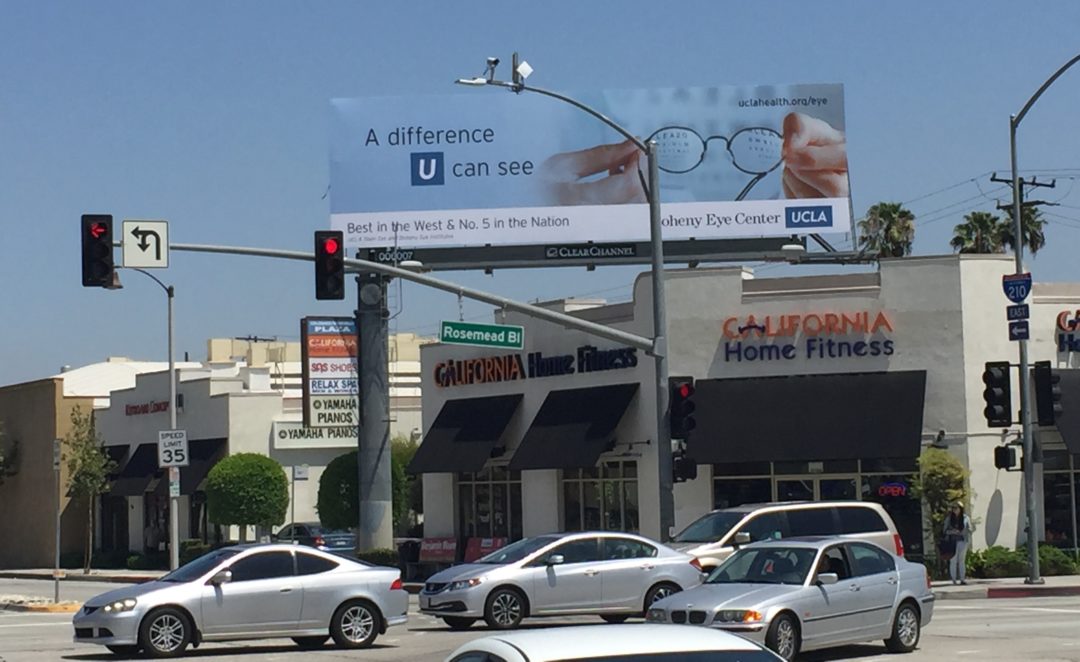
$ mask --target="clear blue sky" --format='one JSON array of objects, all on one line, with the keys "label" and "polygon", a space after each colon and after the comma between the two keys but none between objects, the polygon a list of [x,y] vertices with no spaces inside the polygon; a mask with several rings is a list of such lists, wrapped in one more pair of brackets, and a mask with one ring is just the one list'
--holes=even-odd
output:
[{"label": "clear blue sky", "polygon": [[[347,96],[465,93],[449,81],[482,72],[485,57],[521,51],[537,71],[529,81],[553,89],[630,88],[651,86],[839,82],[845,87],[852,198],[857,216],[877,200],[907,201],[919,218],[916,254],[946,253],[952,227],[971,209],[989,209],[1005,194],[987,180],[990,170],[1008,171],[1008,119],[1047,76],[1079,50],[1080,2],[1060,0],[1026,4],[993,0],[878,2],[857,1],[545,2],[72,2],[5,0],[0,7],[0,216],[4,233],[0,257],[0,385],[29,380],[115,355],[165,360],[165,297],[149,279],[126,273],[122,292],[80,287],[77,220],[83,212],[110,212],[117,218],[168,218],[173,241],[309,249],[312,230],[328,227],[328,99]],[[315,302],[310,264],[174,252],[170,269],[159,275],[177,287],[177,350],[204,359],[207,337],[250,335],[296,338],[304,314],[350,314],[353,302]],[[1059,81],[1027,117],[1020,133],[1021,169],[1058,177],[1058,189],[1039,193],[1063,203],[1048,219],[1047,246],[1031,264],[1037,280],[1075,280],[1080,234],[1080,193],[1072,190],[1080,171],[1076,122],[1080,88],[1080,67]],[[523,300],[585,294],[626,299],[636,268],[447,274],[460,282]],[[406,286],[396,329],[433,332],[440,319],[457,317],[457,298]],[[465,317],[489,318],[483,305],[466,303]],[[799,269],[771,266],[763,274],[799,273]]]}]

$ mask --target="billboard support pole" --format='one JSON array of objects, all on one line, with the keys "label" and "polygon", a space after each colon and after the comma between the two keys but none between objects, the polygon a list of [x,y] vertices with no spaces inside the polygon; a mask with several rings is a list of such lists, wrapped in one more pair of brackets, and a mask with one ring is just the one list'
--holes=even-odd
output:
[{"label": "billboard support pole", "polygon": [[358,346],[359,412],[357,461],[358,481],[358,508],[357,551],[393,547],[393,519],[391,478],[391,460],[389,426],[388,317],[386,307],[386,278],[375,271],[361,272],[357,277],[358,295],[356,317]]}]

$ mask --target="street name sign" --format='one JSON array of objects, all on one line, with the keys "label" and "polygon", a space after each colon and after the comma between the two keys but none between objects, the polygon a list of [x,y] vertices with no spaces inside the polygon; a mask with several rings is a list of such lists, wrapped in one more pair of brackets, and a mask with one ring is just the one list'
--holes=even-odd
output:
[{"label": "street name sign", "polygon": [[481,324],[451,321],[443,321],[440,326],[440,341],[444,343],[486,347],[517,349],[523,349],[524,331],[523,326],[507,325]]},{"label": "street name sign", "polygon": [[1006,307],[1007,318],[1009,321],[1020,320],[1026,320],[1030,317],[1028,304],[1018,304],[1016,305],[1011,305]]},{"label": "street name sign", "polygon": [[124,220],[122,226],[122,259],[124,267],[133,268],[167,268],[169,255],[168,228],[168,222],[161,220]]},{"label": "street name sign", "polygon": [[1030,273],[1023,273],[1021,274],[1007,274],[1002,277],[1004,293],[1009,300],[1017,304],[1023,303],[1031,291],[1032,283],[1032,278]]},{"label": "street name sign", "polygon": [[159,432],[158,449],[158,468],[189,466],[188,438],[185,430],[164,430]]},{"label": "street name sign", "polygon": [[1029,324],[1027,320],[1020,320],[1018,321],[1013,321],[1009,323],[1009,337],[1010,341],[1017,341],[1029,339]]},{"label": "street name sign", "polygon": [[349,427],[359,425],[359,383],[357,351],[358,342],[356,321],[352,318],[324,318],[309,317],[301,319],[302,355],[303,416],[305,427],[313,428],[326,427]]}]

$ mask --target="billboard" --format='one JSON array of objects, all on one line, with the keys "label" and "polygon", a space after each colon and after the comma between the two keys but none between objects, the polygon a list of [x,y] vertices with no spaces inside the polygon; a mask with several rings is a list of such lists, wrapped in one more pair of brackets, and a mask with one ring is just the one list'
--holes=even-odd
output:
[{"label": "billboard", "polygon": [[356,427],[359,423],[358,339],[356,322],[353,318],[333,317],[306,317],[301,320],[303,419],[304,426],[310,428]]},{"label": "billboard", "polygon": [[[331,170],[331,228],[343,231],[350,248],[517,245],[644,241],[650,236],[645,185],[647,161],[635,145],[595,118],[570,105],[542,95],[484,88],[468,94],[426,97],[381,97],[332,100]],[[720,239],[850,231],[851,225],[842,85],[796,85],[659,89],[573,93],[569,95],[605,114],[638,137],[658,142],[664,240]]]}]

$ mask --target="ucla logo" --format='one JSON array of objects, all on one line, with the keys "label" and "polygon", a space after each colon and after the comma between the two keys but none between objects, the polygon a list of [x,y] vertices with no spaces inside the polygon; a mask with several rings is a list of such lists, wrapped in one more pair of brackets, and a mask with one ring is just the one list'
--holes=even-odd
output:
[{"label": "ucla logo", "polygon": [[832,206],[805,206],[801,207],[787,207],[785,211],[786,228],[802,228],[831,227],[833,223],[832,210]]},{"label": "ucla logo", "polygon": [[444,154],[440,152],[423,152],[421,153],[411,153],[411,182],[413,186],[444,185]]}]

